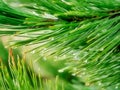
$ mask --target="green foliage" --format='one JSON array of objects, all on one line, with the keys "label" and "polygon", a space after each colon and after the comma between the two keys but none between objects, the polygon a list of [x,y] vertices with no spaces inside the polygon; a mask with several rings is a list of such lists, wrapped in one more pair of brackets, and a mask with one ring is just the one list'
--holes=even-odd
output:
[{"label": "green foliage", "polygon": [[[9,61],[10,71],[12,76],[10,76],[9,72],[6,66],[2,63],[1,64],[0,73],[1,71],[0,76],[0,89],[3,90],[34,90],[32,89],[37,90],[70,90],[70,85],[58,79],[60,78],[56,77],[56,79],[49,80],[46,78],[42,78],[39,74],[38,76],[34,73],[36,72],[31,71],[30,68],[27,67],[29,69],[26,69],[26,67],[25,62],[22,60],[18,60],[18,62],[15,66],[12,62],[13,61]],[[64,86],[64,84],[68,85],[69,87]]]},{"label": "green foliage", "polygon": [[[95,85],[103,87],[116,87],[116,89],[120,89],[120,31],[120,1],[118,0],[26,0],[28,1],[22,0],[5,0],[6,1],[0,0],[1,3],[0,8],[1,13],[0,14],[0,35],[13,35],[14,37],[11,46],[15,47],[22,46],[32,46],[31,50],[27,52],[36,52],[33,54],[39,54],[38,59],[44,58],[46,60],[53,62],[64,61],[64,67],[63,67],[57,71],[60,73],[68,71],[74,76],[78,77],[80,82],[84,82],[84,84],[90,86]],[[15,6],[15,1],[18,3]]]}]

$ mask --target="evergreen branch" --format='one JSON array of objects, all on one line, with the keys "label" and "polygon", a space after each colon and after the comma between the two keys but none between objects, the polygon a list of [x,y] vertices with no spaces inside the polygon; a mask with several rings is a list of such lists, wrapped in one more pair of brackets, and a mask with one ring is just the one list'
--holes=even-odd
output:
[{"label": "evergreen branch", "polygon": [[[120,86],[119,76],[120,74],[119,69],[120,69],[119,65],[120,61],[119,62],[120,56],[119,58],[120,52],[119,53],[120,39],[120,22],[120,9],[119,11],[120,5],[120,1],[118,0],[98,0],[100,1],[92,0],[67,0],[69,1],[63,0],[37,0],[33,2],[33,6],[27,5],[24,4],[23,7],[28,9],[33,10],[34,14],[22,14],[24,15],[19,17],[24,17],[24,19],[21,19],[17,17],[13,17],[15,18],[15,20],[11,17],[8,16],[3,13],[1,15],[2,18],[8,19],[9,24],[13,24],[12,25],[6,28],[0,28],[0,34],[10,34],[19,37],[25,37],[21,40],[17,40],[14,45],[18,46],[25,45],[33,45],[38,44],[40,45],[33,48],[37,54],[38,51],[42,57],[44,57],[49,60],[49,59],[58,60],[65,60],[66,62],[66,67],[61,70],[63,71],[68,70],[74,74],[72,75],[76,75],[80,76],[87,85],[98,83],[99,84],[103,83],[102,87],[103,86],[115,85]],[[21,23],[19,27],[13,26],[14,22],[16,25],[16,21]],[[22,24],[19,20],[23,20]],[[13,23],[9,20],[14,20]],[[18,13],[17,16],[19,15]],[[5,22],[0,22],[3,23]]]}]

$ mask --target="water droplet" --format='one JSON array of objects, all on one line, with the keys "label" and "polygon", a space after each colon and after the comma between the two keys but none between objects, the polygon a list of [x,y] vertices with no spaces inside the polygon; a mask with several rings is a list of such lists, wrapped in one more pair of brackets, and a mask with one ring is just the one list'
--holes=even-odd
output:
[{"label": "water droplet", "polygon": [[53,41],[54,39],[54,37],[49,38]]},{"label": "water droplet", "polygon": [[81,74],[82,76],[86,74],[87,73],[83,72]]},{"label": "water droplet", "polygon": [[86,68],[83,68],[83,71],[86,71]]},{"label": "water droplet", "polygon": [[107,29],[103,29],[102,31],[103,33],[107,31]]},{"label": "water droplet", "polygon": [[86,63],[88,63],[88,60],[83,61]]},{"label": "water droplet", "polygon": [[43,57],[43,60],[46,61],[48,59],[45,57]]},{"label": "water droplet", "polygon": [[69,68],[70,67],[64,67],[66,68],[59,69],[58,72],[62,73],[63,72]]},{"label": "water droplet", "polygon": [[58,18],[53,15],[46,13],[43,14],[45,15],[41,16],[44,18],[57,20]]},{"label": "water droplet", "polygon": [[34,50],[30,53],[33,54],[35,53],[35,50]]},{"label": "water droplet", "polygon": [[88,86],[91,84],[88,82],[86,82],[85,85]]},{"label": "water droplet", "polygon": [[99,51],[103,51],[104,49],[105,48],[100,48]]},{"label": "water droplet", "polygon": [[64,73],[64,69],[59,69],[58,72],[62,73],[63,71]]},{"label": "water droplet", "polygon": [[97,34],[96,37],[99,37],[100,35],[101,34]]},{"label": "water droplet", "polygon": [[32,10],[32,14],[37,15],[35,16],[39,16],[39,14],[37,12],[33,11]]},{"label": "water droplet", "polygon": [[73,68],[74,71],[78,70],[76,69],[78,68]]},{"label": "water droplet", "polygon": [[116,84],[115,89],[118,89],[118,85],[117,86]]},{"label": "water droplet", "polygon": [[76,56],[75,52],[74,54],[73,52],[73,56]]},{"label": "water droplet", "polygon": [[92,48],[90,48],[89,51],[94,51],[94,49]]},{"label": "water droplet", "polygon": [[79,60],[80,58],[76,55],[75,57],[74,55],[74,60]]},{"label": "water droplet", "polygon": [[83,47],[84,46],[79,46],[79,49],[82,49]]},{"label": "water droplet", "polygon": [[45,52],[45,51],[48,49],[44,48],[40,51],[40,55],[43,56]]},{"label": "water droplet", "polygon": [[76,76],[75,72],[74,74],[73,72],[72,76]]},{"label": "water droplet", "polygon": [[98,82],[98,85],[101,86],[103,84],[100,82]]}]

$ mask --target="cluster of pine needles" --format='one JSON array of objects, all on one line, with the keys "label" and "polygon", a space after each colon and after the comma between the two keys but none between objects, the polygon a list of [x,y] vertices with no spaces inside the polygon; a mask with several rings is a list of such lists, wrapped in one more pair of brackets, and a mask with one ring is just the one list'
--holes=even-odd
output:
[{"label": "cluster of pine needles", "polygon": [[[0,68],[1,72],[0,77],[0,82],[1,90],[29,90],[73,90],[116,90],[120,89],[120,0],[0,0],[0,37],[6,36],[10,36],[12,39],[9,44],[10,48],[14,48],[22,46],[31,48],[25,53],[31,53],[35,55],[40,55],[37,57],[37,61],[41,62],[42,60],[47,63],[52,61],[52,64],[61,63],[64,65],[60,68],[55,67],[58,72],[54,75],[56,79],[43,79],[41,75],[35,73],[35,72],[30,70],[30,68],[26,66],[23,59],[16,58],[18,62],[16,63],[17,67],[10,63],[12,61],[12,57],[8,55],[8,67],[4,66],[2,58],[0,64],[1,64]],[[59,78],[59,74],[63,73],[65,72],[69,72],[64,75],[69,75],[72,79],[71,83],[66,77]]]}]

